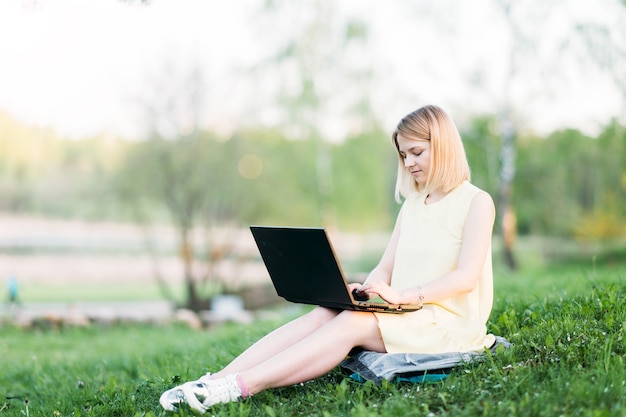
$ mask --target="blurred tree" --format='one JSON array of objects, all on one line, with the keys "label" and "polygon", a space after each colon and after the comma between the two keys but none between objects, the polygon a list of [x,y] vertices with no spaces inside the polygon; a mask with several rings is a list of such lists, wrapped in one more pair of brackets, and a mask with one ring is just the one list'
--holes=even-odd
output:
[{"label": "blurred tree", "polygon": [[[252,158],[261,166],[260,174],[252,176],[242,176],[236,184],[241,193],[246,195],[247,204],[237,206],[237,217],[241,223],[256,223],[261,222],[285,225],[301,224],[315,226],[320,226],[320,217],[317,209],[315,144],[313,139],[289,140],[280,129],[249,129],[236,132],[229,141],[233,143],[233,149],[241,163]],[[332,162],[333,192],[329,197],[335,216],[335,224],[345,230],[375,230],[389,227],[397,212],[393,199],[393,190],[396,159],[389,137],[380,128],[353,136],[340,143],[328,144]]]},{"label": "blurred tree", "polygon": [[[239,200],[234,182],[238,177],[236,155],[228,141],[221,142],[198,129],[199,115],[204,111],[203,102],[204,84],[200,69],[196,66],[182,72],[173,66],[167,66],[153,80],[153,96],[144,98],[143,105],[152,134],[146,141],[138,143],[130,154],[118,179],[120,194],[133,209],[137,221],[147,227],[152,209],[157,206],[164,209],[179,234],[185,293],[184,305],[190,309],[197,310],[207,307],[210,298],[206,293],[207,285],[217,280],[214,266],[228,255],[232,242],[224,236],[217,238],[210,231],[217,226],[224,226],[235,218],[235,208]],[[171,300],[173,294],[160,274],[155,273],[164,295]],[[205,247],[201,246],[194,234],[198,229],[202,230]]]},{"label": "blurred tree", "polygon": [[99,219],[113,216],[116,210],[113,200],[109,198],[111,192],[107,180],[115,169],[124,150],[121,141],[115,138],[105,137],[87,138],[79,141],[60,139],[52,130],[21,125],[7,115],[0,113],[0,210],[38,214],[57,217],[78,217],[88,219]]},{"label": "blurred tree", "polygon": [[591,168],[597,160],[597,142],[576,130],[565,130],[554,133],[546,138],[526,136],[518,145],[518,176],[515,183],[516,193],[515,204],[519,209],[519,231],[525,234],[544,235],[548,229],[551,235],[567,236],[583,210],[593,204],[593,183],[597,170]]},{"label": "blurred tree", "polygon": [[[146,228],[147,236],[152,236],[148,229],[151,220],[162,209],[179,232],[180,254],[183,265],[185,296],[184,305],[195,310],[207,307],[207,286],[218,279],[213,273],[215,265],[227,255],[232,243],[227,237],[219,241],[211,235],[211,229],[217,226],[225,226],[233,220],[238,199],[233,182],[237,175],[236,164],[228,142],[220,142],[200,131],[168,140],[158,136],[137,143],[129,154],[124,167],[120,172],[118,182],[120,194],[133,210],[136,221]],[[173,292],[155,267],[156,277],[164,295],[173,301]],[[155,255],[152,242],[148,241],[150,252]]]},{"label": "blurred tree", "polygon": [[496,195],[498,191],[498,181],[499,159],[498,150],[500,147],[500,134],[498,128],[498,121],[496,117],[492,116],[480,116],[475,118],[465,126],[461,132],[468,160],[470,164],[472,178],[472,182],[493,195]]},{"label": "blurred tree", "polygon": [[[602,184],[597,184],[601,191],[601,204],[595,205],[591,211],[587,209],[584,218],[577,224],[576,233],[579,238],[609,240],[626,236],[626,150],[624,128],[615,121],[600,136],[599,140],[601,154],[598,162],[602,167]],[[609,5],[617,8],[612,17],[619,24],[609,27],[593,22],[582,22],[578,27],[582,39],[586,46],[587,55],[591,56],[591,60],[581,59],[583,63],[591,62],[597,65],[600,70],[611,75],[615,85],[621,93],[622,97],[626,98],[626,29],[624,22],[626,18],[626,1],[622,0],[621,5],[617,3]],[[623,107],[619,121],[625,123],[626,107]]]},{"label": "blurred tree", "polygon": [[520,209],[519,230],[525,234],[567,237],[575,236],[584,240],[612,239],[624,235],[623,230],[626,223],[626,189],[626,129],[614,121],[597,137],[589,137],[576,130],[568,129],[555,132],[545,138],[537,137],[527,137],[519,143],[518,150],[519,175],[515,185],[517,192],[515,204]]},{"label": "blurred tree", "polygon": [[[503,18],[509,40],[509,46],[501,93],[494,98],[499,109],[497,118],[500,137],[500,154],[499,183],[497,196],[500,218],[500,228],[506,265],[511,269],[517,269],[517,262],[514,249],[517,233],[517,215],[514,203],[514,187],[516,175],[517,143],[521,128],[524,110],[516,107],[514,97],[519,91],[524,82],[523,77],[531,74],[544,73],[546,68],[553,66],[554,62],[546,61],[542,62],[534,58],[537,52],[537,46],[546,27],[543,23],[545,16],[559,11],[555,5],[538,4],[533,7],[525,7],[511,0],[496,0]],[[533,100],[539,91],[532,89],[522,94]],[[529,27],[528,22],[535,22],[536,26]],[[543,84],[549,80],[542,74]]]},{"label": "blurred tree", "polygon": [[[520,200],[515,197],[514,188],[516,180],[518,142],[521,135],[526,134],[524,127],[526,108],[514,103],[526,103],[528,107],[540,99],[555,93],[551,90],[563,87],[563,63],[573,60],[579,64],[589,59],[589,52],[583,57],[579,48],[573,51],[570,46],[581,40],[580,25],[598,27],[593,16],[576,16],[570,13],[567,0],[560,2],[515,2],[511,0],[493,0],[500,12],[500,22],[504,24],[504,30],[501,36],[506,45],[508,54],[502,62],[504,69],[503,74],[490,74],[491,69],[477,64],[476,70],[471,73],[471,78],[481,96],[488,95],[488,91],[493,91],[491,100],[497,109],[497,123],[500,139],[499,171],[498,175],[499,183],[496,201],[499,211],[499,230],[503,237],[505,261],[509,267],[515,268],[517,263],[514,253],[514,245],[517,228],[518,214],[513,203]],[[549,22],[557,16],[562,24],[557,28]],[[500,79],[494,90],[492,83],[494,79]],[[607,0],[608,4],[614,0]]]},{"label": "blurred tree", "polygon": [[[175,140],[156,135],[149,141],[131,142],[110,138],[93,138],[80,141],[58,139],[51,131],[26,127],[0,114],[0,209],[6,212],[22,212],[50,216],[125,220],[106,180],[119,169],[117,178],[127,196],[126,204],[144,215],[136,218],[161,222],[174,216],[163,204],[166,198],[176,201],[182,197],[165,196],[156,186],[171,168],[182,187],[173,187],[174,193],[183,193],[182,188],[188,187],[203,195],[203,208],[196,210],[193,252],[206,268],[193,272],[197,278],[208,277],[209,248],[201,233],[209,233],[209,225],[262,223],[319,225],[319,216],[315,206],[315,147],[312,140],[288,140],[280,129],[254,128],[238,131],[229,139],[200,131],[193,137],[180,136]],[[521,234],[610,241],[620,235],[626,220],[626,128],[615,119],[595,138],[575,130],[565,129],[543,137],[528,134],[518,136],[514,204],[518,211],[518,229]],[[335,183],[331,200],[341,229],[361,231],[387,227],[397,210],[392,200],[395,160],[387,135],[379,129],[356,135],[331,147]],[[499,144],[498,121],[494,115],[475,119],[462,130],[474,182],[494,194],[497,189],[498,151]],[[186,182],[186,177],[202,178],[201,182]]]},{"label": "blurred tree", "polygon": [[374,230],[378,229],[387,230],[392,226],[400,207],[393,198],[396,171],[397,157],[389,136],[379,128],[349,138],[341,144],[333,147],[333,177],[335,181],[335,186],[332,198],[332,203],[336,210],[338,225],[341,229],[362,230]]},{"label": "blurred tree", "polygon": [[[594,165],[601,168],[592,171],[590,188],[587,198],[592,201],[585,201],[581,218],[575,223],[574,232],[577,237],[584,240],[598,240],[608,242],[626,237],[626,128],[615,121],[605,129],[596,140]],[[587,163],[588,150],[584,149],[583,154]]]},{"label": "blurred tree", "polygon": [[20,124],[5,113],[0,113],[0,176],[2,180],[2,185],[0,189],[0,209],[14,212],[27,211],[33,211],[36,207],[36,189],[40,179],[54,170],[59,163],[61,149],[58,145],[58,139],[51,130],[38,128],[27,127]]},{"label": "blurred tree", "polygon": [[[336,3],[318,0],[302,4],[285,1],[264,2],[265,11],[257,23],[261,30],[260,41],[271,41],[270,57],[255,69],[257,76],[263,79],[266,71],[280,74],[279,97],[280,108],[283,112],[285,134],[293,139],[311,140],[314,146],[315,162],[315,187],[321,223],[332,227],[336,221],[332,197],[335,191],[333,174],[332,147],[329,141],[331,135],[343,141],[345,134],[324,130],[324,126],[333,125],[332,121],[343,115],[349,119],[342,121],[342,132],[348,124],[354,129],[369,128],[374,119],[367,99],[368,83],[372,76],[366,66],[351,65],[351,57],[361,60],[364,55],[359,52],[368,33],[367,26],[355,19],[341,20]],[[275,26],[282,20],[288,23],[279,39],[271,38],[266,34],[276,34]],[[343,95],[335,94],[340,87]],[[288,20],[283,19],[285,15],[289,16]]]}]

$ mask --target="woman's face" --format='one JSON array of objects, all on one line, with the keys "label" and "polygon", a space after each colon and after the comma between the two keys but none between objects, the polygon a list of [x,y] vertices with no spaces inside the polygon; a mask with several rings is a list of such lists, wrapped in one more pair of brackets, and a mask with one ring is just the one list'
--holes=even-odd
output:
[{"label": "woman's face", "polygon": [[405,168],[409,170],[416,182],[422,186],[426,184],[430,167],[430,141],[423,139],[407,139],[398,134],[397,137],[398,150],[400,155],[403,159]]}]

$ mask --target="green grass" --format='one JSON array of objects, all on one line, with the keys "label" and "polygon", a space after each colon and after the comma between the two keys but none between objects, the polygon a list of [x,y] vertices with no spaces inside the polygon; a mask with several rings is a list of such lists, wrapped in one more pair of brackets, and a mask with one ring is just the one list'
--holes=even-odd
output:
[{"label": "green grass", "polygon": [[[491,332],[504,336],[515,345],[512,349],[501,351],[484,361],[459,368],[443,382],[424,385],[360,384],[345,378],[338,369],[311,383],[263,392],[244,402],[216,406],[211,414],[222,416],[552,416],[626,416],[626,311],[624,307],[626,267],[623,263],[590,261],[586,263],[568,263],[510,273],[497,268],[496,299],[489,325]],[[0,395],[14,397],[1,406],[0,416],[166,416],[157,403],[159,395],[178,381],[196,378],[206,371],[219,369],[243,349],[280,323],[263,322],[248,326],[226,325],[210,332],[195,331],[182,327],[129,326],[27,331],[6,327],[0,329]],[[189,411],[181,410],[180,416],[192,415]]]}]

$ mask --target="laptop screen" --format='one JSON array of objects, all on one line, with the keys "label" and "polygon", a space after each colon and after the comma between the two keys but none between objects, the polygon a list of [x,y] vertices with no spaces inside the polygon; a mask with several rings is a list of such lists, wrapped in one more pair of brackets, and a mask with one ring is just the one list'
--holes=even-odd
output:
[{"label": "laptop screen", "polygon": [[251,230],[269,274],[279,295],[290,301],[302,303],[344,306],[348,304],[352,304],[347,285],[331,244],[323,228],[303,228],[259,226],[251,226]]}]

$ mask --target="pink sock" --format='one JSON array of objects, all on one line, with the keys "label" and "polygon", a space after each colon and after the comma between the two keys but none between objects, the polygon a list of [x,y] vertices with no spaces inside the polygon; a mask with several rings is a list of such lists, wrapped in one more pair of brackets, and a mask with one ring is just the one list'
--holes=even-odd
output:
[{"label": "pink sock", "polygon": [[242,394],[242,398],[247,398],[251,396],[245,383],[239,374],[237,374],[236,379],[236,381],[240,389]]}]

